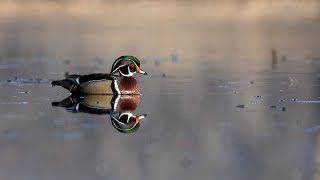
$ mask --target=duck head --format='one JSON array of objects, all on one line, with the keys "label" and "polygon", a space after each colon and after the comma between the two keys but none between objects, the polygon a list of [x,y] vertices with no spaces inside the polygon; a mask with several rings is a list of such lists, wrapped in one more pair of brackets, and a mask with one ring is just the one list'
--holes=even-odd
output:
[{"label": "duck head", "polygon": [[140,62],[136,57],[132,56],[121,56],[113,63],[112,68],[110,74],[114,74],[118,72],[119,72],[120,75],[125,76],[133,76],[133,74],[137,73],[145,75],[147,75],[147,73],[141,70],[140,67]]},{"label": "duck head", "polygon": [[130,112],[123,112],[118,114],[120,115],[118,116],[116,116],[112,114],[110,114],[111,122],[115,129],[122,133],[130,133],[134,132],[139,129],[140,125],[140,120],[146,117],[147,116],[146,114],[137,116],[135,116]]}]

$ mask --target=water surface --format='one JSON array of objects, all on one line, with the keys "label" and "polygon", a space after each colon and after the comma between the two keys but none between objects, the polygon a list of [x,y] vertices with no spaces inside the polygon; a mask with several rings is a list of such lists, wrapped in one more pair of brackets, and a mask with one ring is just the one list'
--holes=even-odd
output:
[{"label": "water surface", "polygon": [[[67,179],[213,179],[315,179],[319,179],[319,145],[318,135],[320,130],[319,113],[320,99],[319,88],[320,84],[319,23],[319,16],[289,19],[284,18],[232,21],[224,19],[211,19],[195,12],[194,17],[182,11],[193,6],[185,4],[180,7],[174,5],[159,7],[170,10],[176,8],[181,11],[179,15],[172,14],[161,16],[156,10],[151,19],[139,14],[131,17],[127,14],[121,15],[117,14],[118,19],[107,13],[102,17],[107,18],[102,22],[96,18],[102,14],[90,14],[86,16],[73,16],[69,14],[43,15],[12,15],[0,19],[0,63],[0,108],[0,174],[5,179],[46,180]],[[114,59],[123,54],[131,54],[141,59],[143,70],[148,71],[148,76],[135,75],[143,94],[135,114],[148,114],[147,118],[142,121],[140,129],[136,133],[126,134],[120,133],[113,128],[109,116],[67,112],[65,109],[51,106],[51,102],[58,101],[68,97],[69,93],[61,88],[51,86],[50,81],[64,78],[66,73],[87,74],[91,73],[108,72]],[[143,17],[144,23],[138,23],[139,17]],[[122,6],[130,10],[131,4]]]}]

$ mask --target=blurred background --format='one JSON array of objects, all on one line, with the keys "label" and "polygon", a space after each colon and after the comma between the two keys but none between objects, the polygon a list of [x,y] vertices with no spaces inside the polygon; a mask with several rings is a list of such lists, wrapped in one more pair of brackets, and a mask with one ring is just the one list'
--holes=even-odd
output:
[{"label": "blurred background", "polygon": [[[320,88],[320,2],[316,0],[258,0],[225,0],[197,1],[187,0],[165,1],[61,0],[0,0],[0,151],[0,179],[8,180],[103,179],[214,179],[280,179],[320,179],[320,146],[318,136],[320,125],[319,118]],[[51,81],[64,78],[66,74],[108,73],[114,60],[124,54],[136,56],[141,60],[143,70],[148,71],[148,76],[135,76],[143,94],[136,114],[149,114],[136,133],[122,134],[113,129],[108,116],[70,113],[61,108],[51,107],[51,102],[65,99],[69,94],[64,89],[50,86]]]}]

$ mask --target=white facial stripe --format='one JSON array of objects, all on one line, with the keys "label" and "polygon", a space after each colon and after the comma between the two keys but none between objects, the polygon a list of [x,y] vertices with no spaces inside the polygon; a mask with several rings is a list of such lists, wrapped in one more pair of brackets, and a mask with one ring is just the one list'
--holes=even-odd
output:
[{"label": "white facial stripe", "polygon": [[122,67],[127,65],[122,65],[116,68],[116,69],[111,72],[111,74],[114,73],[120,69]]},{"label": "white facial stripe", "polygon": [[[118,128],[113,120],[112,122],[115,128],[121,131],[123,129]],[[119,122],[118,120],[117,122]]]},{"label": "white facial stripe", "polygon": [[112,67],[113,70],[114,66],[116,66],[116,64],[122,59],[119,59],[115,61]]},{"label": "white facial stripe", "polygon": [[116,90],[118,95],[120,94],[120,92],[117,82],[117,80],[113,80],[113,82],[115,89]]},{"label": "white facial stripe", "polygon": [[128,70],[129,74],[125,74],[120,71],[122,70],[119,70],[119,73],[123,76],[129,77],[130,76],[134,76],[132,75],[136,72],[132,73],[130,70],[130,67],[128,65]]},{"label": "white facial stripe", "polygon": [[130,76],[131,76],[135,73],[130,71],[130,67],[128,66],[129,77]]},{"label": "white facial stripe", "polygon": [[118,103],[120,98],[120,95],[118,95],[114,103],[113,111],[114,110],[118,109],[117,108]]},{"label": "white facial stripe", "polygon": [[120,122],[117,118],[112,115],[110,115],[113,120],[112,122],[115,128],[119,130],[123,130],[120,128],[118,128],[116,124],[115,123],[114,120],[115,121],[119,123],[119,124],[126,125],[124,123]]},{"label": "white facial stripe", "polygon": [[138,66],[135,61],[131,61],[136,65],[134,66]]},{"label": "white facial stripe", "polygon": [[79,82],[79,77],[77,78],[76,79],[77,84],[81,84]]},{"label": "white facial stripe", "polygon": [[128,112],[124,113],[120,113],[122,114],[118,117],[120,118],[124,115],[128,115],[126,116],[131,117],[134,115],[132,113]]}]

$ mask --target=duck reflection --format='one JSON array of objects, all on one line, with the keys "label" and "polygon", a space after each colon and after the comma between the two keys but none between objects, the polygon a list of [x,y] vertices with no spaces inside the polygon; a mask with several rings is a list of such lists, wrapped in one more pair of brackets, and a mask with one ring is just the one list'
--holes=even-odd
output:
[{"label": "duck reflection", "polygon": [[90,95],[80,96],[72,95],[67,98],[61,101],[57,102],[52,102],[52,106],[56,106],[65,108],[68,112],[75,113],[86,113],[102,115],[109,114],[113,127],[118,131],[122,133],[130,133],[134,132],[138,130],[140,126],[140,120],[146,117],[146,114],[140,115],[134,115],[133,113],[137,107],[140,101],[140,95],[115,95],[111,96],[107,95]]}]

